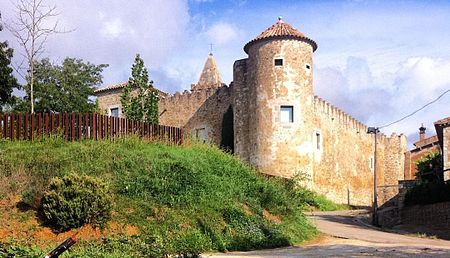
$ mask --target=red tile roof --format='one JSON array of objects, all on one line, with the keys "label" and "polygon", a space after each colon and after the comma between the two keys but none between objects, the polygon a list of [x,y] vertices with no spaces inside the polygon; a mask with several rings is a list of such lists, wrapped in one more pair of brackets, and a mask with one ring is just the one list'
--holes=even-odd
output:
[{"label": "red tile roof", "polygon": [[[97,89],[93,92],[96,94],[101,93],[118,89],[121,89],[127,86],[128,82],[122,82],[122,83],[111,85],[108,86],[100,89]],[[160,97],[168,95],[168,93],[162,91],[156,88],[155,88],[158,93]]]},{"label": "red tile roof", "polygon": [[450,123],[450,117],[446,117],[448,118],[441,119],[435,122],[434,121],[434,125],[445,125]]},{"label": "red tile roof", "polygon": [[279,38],[289,38],[300,39],[305,41],[309,43],[313,48],[314,52],[317,48],[317,44],[311,39],[307,37],[302,33],[289,24],[285,22],[279,17],[279,21],[264,31],[254,39],[247,43],[244,47],[244,50],[247,54],[250,46],[259,41],[268,39]]},{"label": "red tile roof", "polygon": [[426,139],[420,140],[419,140],[413,144],[416,148],[422,148],[424,146],[431,144],[437,144],[438,140],[438,136],[436,135],[425,138]]},{"label": "red tile roof", "polygon": [[117,89],[121,89],[125,87],[127,84],[127,82],[122,82],[122,83],[111,85],[108,86],[100,89],[97,89],[93,92],[95,93],[99,93],[108,91]]}]

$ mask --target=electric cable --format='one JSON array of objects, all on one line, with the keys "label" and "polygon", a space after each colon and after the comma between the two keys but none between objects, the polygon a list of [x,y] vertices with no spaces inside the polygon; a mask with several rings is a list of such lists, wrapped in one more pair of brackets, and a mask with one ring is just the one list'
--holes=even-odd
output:
[{"label": "electric cable", "polygon": [[445,91],[436,98],[433,100],[424,105],[420,108],[409,114],[401,118],[390,123],[389,123],[377,128],[380,129],[385,128],[402,121],[412,116],[418,112],[422,110],[428,106],[436,102],[446,94],[449,92],[450,92],[450,89],[448,89]]}]

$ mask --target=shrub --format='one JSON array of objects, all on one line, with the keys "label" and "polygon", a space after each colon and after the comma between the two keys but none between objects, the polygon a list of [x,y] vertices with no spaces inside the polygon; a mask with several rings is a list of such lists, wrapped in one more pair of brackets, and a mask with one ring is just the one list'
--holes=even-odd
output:
[{"label": "shrub", "polygon": [[405,197],[405,205],[414,205],[418,204],[423,205],[436,203],[450,201],[450,183],[423,183],[412,188],[408,191]]},{"label": "shrub", "polygon": [[418,172],[416,174],[416,179],[418,179],[422,182],[426,183],[427,182],[442,182],[443,177],[442,170],[443,166],[442,161],[442,155],[438,152],[430,152],[421,159],[416,162],[416,167]]},{"label": "shrub", "polygon": [[108,186],[99,179],[93,177],[82,175],[71,174],[62,178],[58,177],[53,178],[50,182],[48,191],[45,192],[42,201],[42,206],[45,217],[51,225],[61,230],[67,230],[71,228],[76,228],[89,223],[95,226],[103,227],[110,218],[112,207],[112,198]]},{"label": "shrub", "polygon": [[31,246],[24,246],[18,245],[14,243],[4,244],[5,243],[0,243],[0,257],[21,257],[38,258],[42,257],[44,255],[42,251],[41,252],[38,248]]}]

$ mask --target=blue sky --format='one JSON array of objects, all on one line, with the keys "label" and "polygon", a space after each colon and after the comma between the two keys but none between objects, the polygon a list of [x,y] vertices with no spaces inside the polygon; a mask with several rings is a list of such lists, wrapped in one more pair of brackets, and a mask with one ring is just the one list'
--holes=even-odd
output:
[{"label": "blue sky", "polygon": [[[48,39],[47,50],[42,57],[49,57],[57,63],[67,56],[76,57],[98,64],[105,63],[111,65],[104,72],[104,85],[127,81],[135,54],[140,53],[144,59],[156,86],[170,93],[190,89],[190,83],[196,83],[212,42],[214,53],[225,83],[229,84],[232,79],[232,68],[234,60],[247,57],[242,48],[246,43],[275,22],[279,16],[317,42],[319,47],[314,56],[314,75],[315,93],[367,124],[379,126],[397,119],[428,102],[450,87],[450,1],[315,1],[187,0],[130,0],[126,1],[112,0],[68,0],[62,1],[50,0],[47,2],[56,4],[60,13],[59,22],[62,27],[75,30],[70,33],[56,35]],[[389,134],[393,131],[405,133],[411,140],[415,139],[421,123],[426,125],[429,134],[434,133],[433,122],[441,118],[450,116],[450,96],[445,96],[439,102],[405,121],[385,129],[384,133]],[[13,19],[12,1],[6,0],[0,6],[4,23]],[[20,61],[20,48],[8,32],[1,32],[0,40],[7,39],[16,50],[16,62]]]}]

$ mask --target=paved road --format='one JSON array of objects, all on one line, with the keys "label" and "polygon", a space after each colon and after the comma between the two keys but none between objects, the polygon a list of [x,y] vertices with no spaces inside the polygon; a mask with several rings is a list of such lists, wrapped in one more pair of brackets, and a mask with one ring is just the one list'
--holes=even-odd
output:
[{"label": "paved road", "polygon": [[206,254],[202,257],[220,258],[237,257],[267,258],[272,257],[365,257],[369,256],[374,257],[450,257],[450,241],[431,239],[419,238],[384,232],[366,225],[359,218],[361,212],[355,211],[346,211],[342,212],[318,212],[308,214],[308,217],[315,223],[319,230],[327,235],[314,242],[302,246],[247,252],[234,252],[223,254]]},{"label": "paved road", "polygon": [[375,243],[400,245],[419,246],[427,248],[433,247],[438,248],[445,248],[450,250],[450,241],[435,239],[421,238],[401,235],[393,233],[384,232],[364,223],[360,218],[361,211],[340,211],[336,212],[325,212],[307,213],[308,216],[314,223],[320,231],[328,235],[340,238],[359,240]]}]

